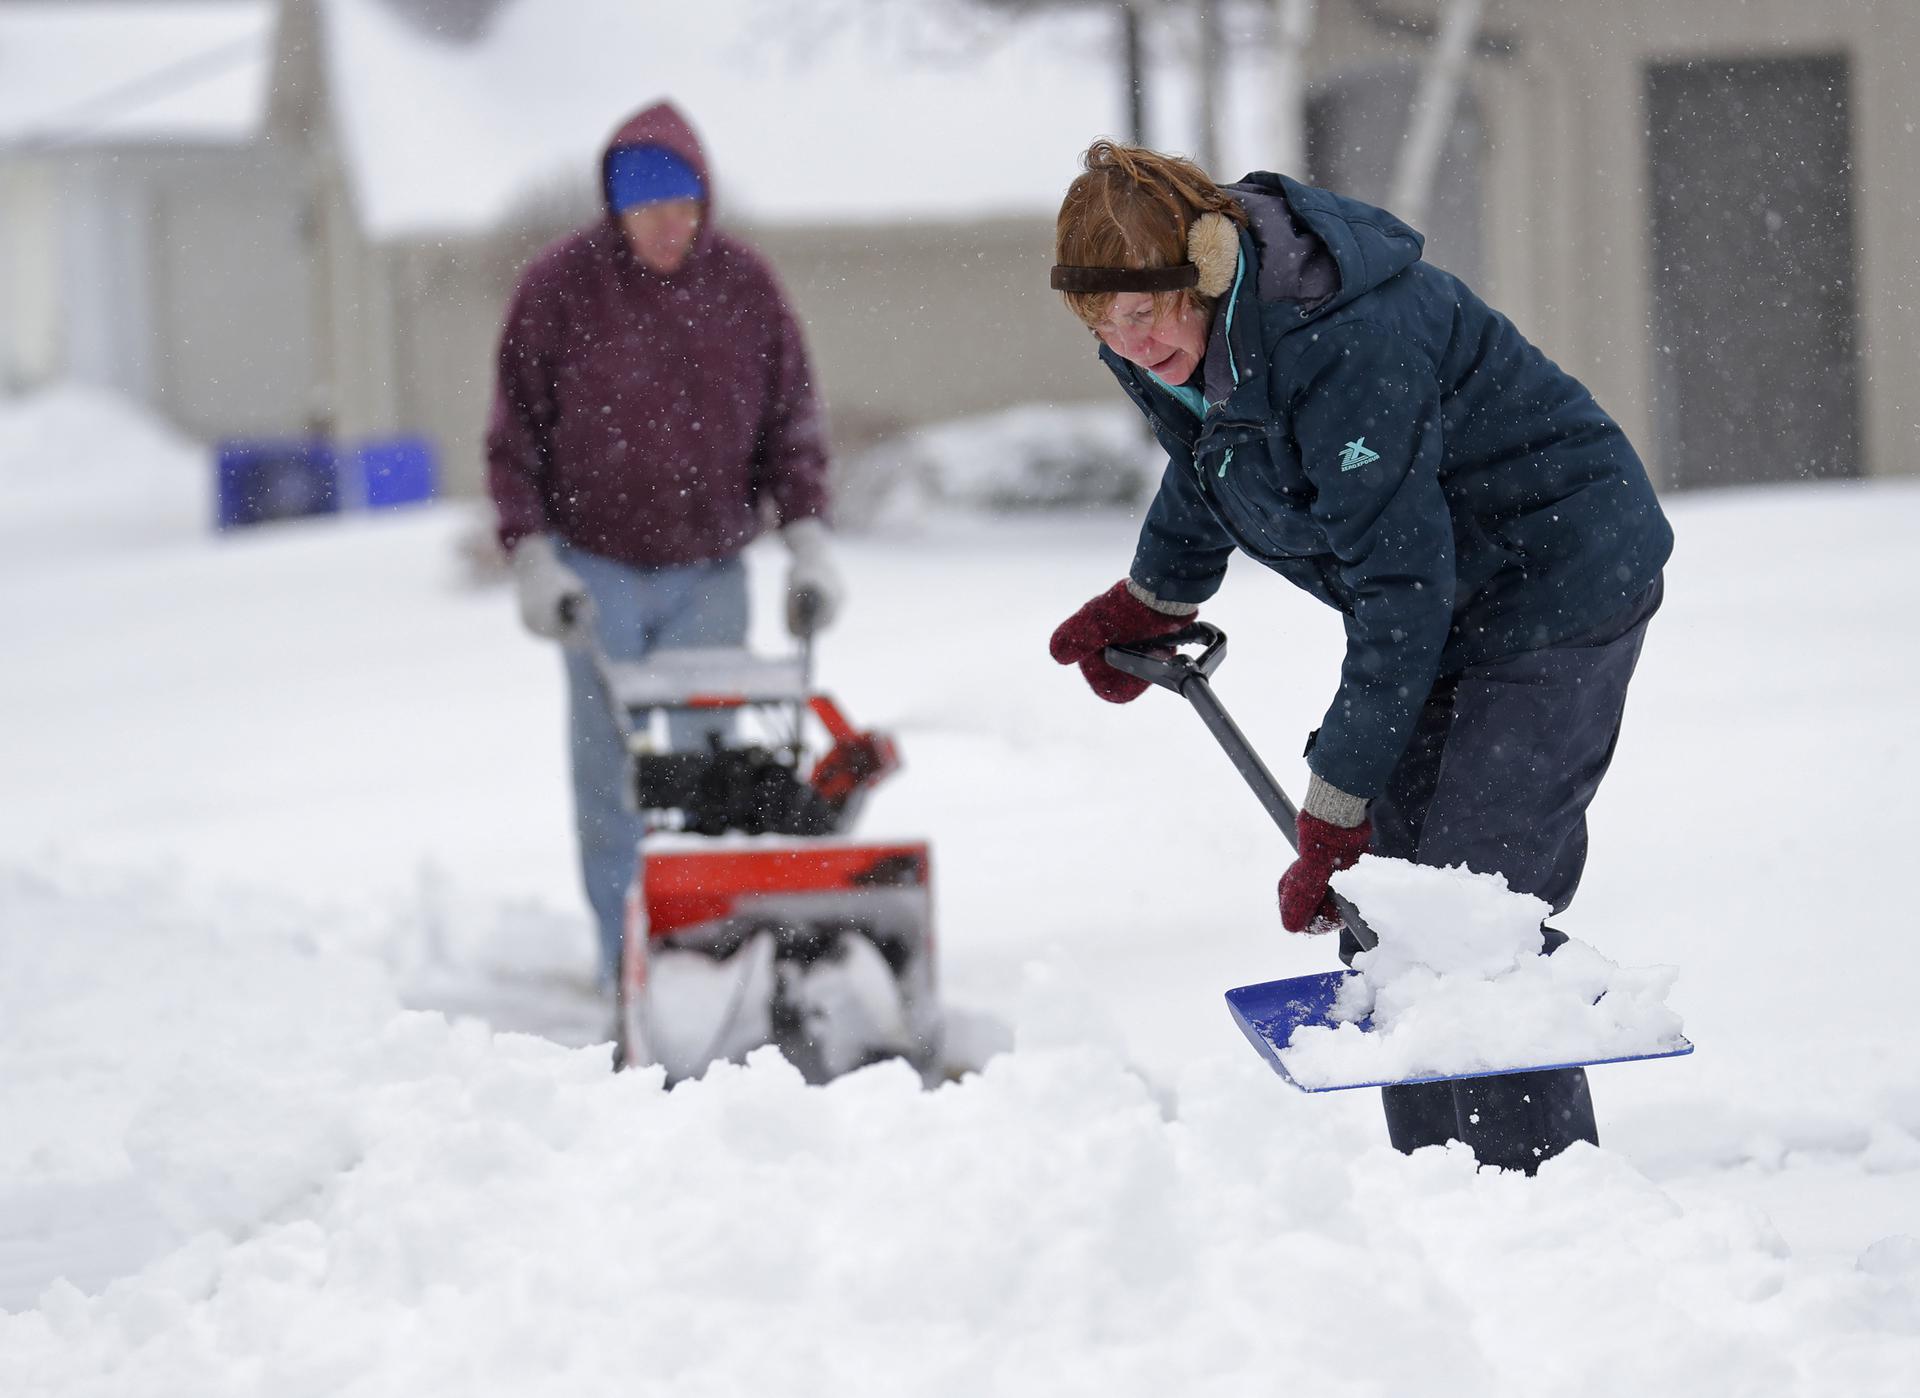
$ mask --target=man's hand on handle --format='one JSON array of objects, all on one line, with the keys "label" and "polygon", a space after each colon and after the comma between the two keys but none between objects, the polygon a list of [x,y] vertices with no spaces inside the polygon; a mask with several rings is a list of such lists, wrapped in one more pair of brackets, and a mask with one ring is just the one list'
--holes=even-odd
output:
[{"label": "man's hand on handle", "polygon": [[832,623],[844,600],[844,583],[832,558],[827,527],[817,518],[806,518],[787,524],[780,532],[792,555],[787,585],[787,627],[796,638],[807,638]]},{"label": "man's hand on handle", "polygon": [[553,539],[544,533],[522,537],[513,548],[510,559],[522,622],[532,634],[565,643],[574,639],[591,624],[593,613],[592,600],[580,576],[560,559]]},{"label": "man's hand on handle", "polygon": [[1190,606],[1176,613],[1151,606],[1142,593],[1125,579],[1088,602],[1055,630],[1050,641],[1050,654],[1060,664],[1077,664],[1096,696],[1113,703],[1129,702],[1149,688],[1148,682],[1128,675],[1108,664],[1101,653],[1110,645],[1136,643],[1171,634],[1193,621],[1198,609]]}]

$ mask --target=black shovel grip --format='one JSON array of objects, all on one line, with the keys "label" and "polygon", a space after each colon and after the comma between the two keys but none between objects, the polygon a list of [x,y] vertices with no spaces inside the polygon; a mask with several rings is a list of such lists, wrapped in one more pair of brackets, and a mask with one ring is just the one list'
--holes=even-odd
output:
[{"label": "black shovel grip", "polygon": [[[1225,657],[1226,637],[1223,631],[1210,623],[1195,621],[1167,635],[1144,641],[1106,647],[1102,655],[1108,664],[1130,676],[1184,694],[1184,686],[1196,674],[1203,677],[1211,675]],[[1199,644],[1204,648],[1199,656],[1191,659],[1178,653],[1179,646]]]}]

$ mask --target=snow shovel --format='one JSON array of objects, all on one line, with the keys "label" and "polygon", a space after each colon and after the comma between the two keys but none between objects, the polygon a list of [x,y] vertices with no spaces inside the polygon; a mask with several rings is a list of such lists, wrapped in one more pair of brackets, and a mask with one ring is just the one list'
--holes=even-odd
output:
[{"label": "snow shovel", "polygon": [[[1225,658],[1226,634],[1210,623],[1198,622],[1151,642],[1105,648],[1105,661],[1126,674],[1170,690],[1188,700],[1288,841],[1297,850],[1297,809],[1213,692],[1209,678]],[[1235,1021],[1248,1039],[1280,1076],[1302,1091],[1316,1092],[1453,1080],[1690,1054],[1694,1046],[1682,1038],[1679,1047],[1637,1054],[1515,1066],[1477,1071],[1308,1085],[1295,1078],[1281,1058],[1298,1030],[1307,1027],[1334,1028],[1333,1005],[1343,982],[1356,973],[1345,970],[1284,979],[1230,989],[1225,997]],[[1338,891],[1328,890],[1334,906],[1363,951],[1373,949],[1379,940],[1355,906]],[[1185,645],[1201,645],[1201,654],[1191,659],[1178,652]],[[1362,1019],[1353,1025],[1364,1033],[1372,1030],[1371,1020]]]}]

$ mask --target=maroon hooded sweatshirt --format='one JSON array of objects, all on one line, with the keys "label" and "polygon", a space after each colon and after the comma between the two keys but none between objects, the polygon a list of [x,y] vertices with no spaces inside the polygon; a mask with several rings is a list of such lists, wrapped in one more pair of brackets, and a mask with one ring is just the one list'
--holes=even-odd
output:
[{"label": "maroon hooded sweatshirt", "polygon": [[632,255],[613,213],[544,249],[524,273],[508,310],[498,355],[496,390],[486,441],[489,487],[498,511],[500,540],[508,549],[529,533],[552,532],[592,552],[632,566],[655,567],[734,557],[761,529],[760,499],[770,499],[778,523],[825,515],[827,462],[823,429],[800,330],[767,263],[745,244],[713,228],[708,216],[712,183],[699,143],[681,114],[662,102],[631,118],[609,142],[601,168],[616,149],[653,145],[675,152],[699,174],[704,191],[701,224],[686,262],[671,276],[654,272]]}]

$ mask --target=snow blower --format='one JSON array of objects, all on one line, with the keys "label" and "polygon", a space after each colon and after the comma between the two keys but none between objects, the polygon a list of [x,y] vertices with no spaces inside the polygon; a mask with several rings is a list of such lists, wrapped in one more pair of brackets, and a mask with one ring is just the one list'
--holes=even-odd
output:
[{"label": "snow blower", "polygon": [[[900,767],[896,746],[885,734],[853,728],[831,696],[813,691],[810,642],[793,658],[765,658],[732,648],[664,650],[637,664],[615,664],[592,642],[592,662],[629,756],[625,795],[646,824],[628,897],[616,996],[616,1067],[662,1063],[673,1081],[770,1043],[816,1084],[882,1058],[903,1057],[931,1082],[941,1071],[943,1025],[935,990],[929,847],[924,841],[864,842],[847,837],[871,790]],[[674,751],[657,742],[654,730],[674,714],[719,718],[702,749]]]},{"label": "snow blower", "polygon": [[[1510,1065],[1469,1071],[1308,1083],[1291,1073],[1284,1057],[1301,1029],[1342,1027],[1335,1007],[1343,985],[1357,973],[1341,970],[1239,987],[1225,993],[1235,1023],[1271,1066],[1292,1085],[1309,1092],[1451,1080],[1691,1054],[1693,1045],[1681,1036],[1675,1044],[1649,1051],[1586,1057],[1575,1055],[1559,1061]],[[1103,657],[1115,668],[1186,698],[1292,847],[1297,845],[1297,809],[1213,692],[1209,679],[1226,656],[1226,635],[1217,626],[1199,621],[1147,644],[1107,647]],[[1364,952],[1377,947],[1378,938],[1357,907],[1336,889],[1329,892],[1342,921]],[[1363,1033],[1373,1032],[1370,1018],[1344,1022]],[[1179,652],[1184,645],[1200,645],[1200,654],[1192,659]]]}]

